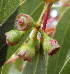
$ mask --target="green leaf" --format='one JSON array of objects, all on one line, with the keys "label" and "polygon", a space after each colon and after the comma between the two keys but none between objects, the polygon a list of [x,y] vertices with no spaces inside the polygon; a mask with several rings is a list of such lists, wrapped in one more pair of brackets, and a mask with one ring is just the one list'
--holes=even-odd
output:
[{"label": "green leaf", "polygon": [[2,68],[0,68],[0,74],[1,74]]},{"label": "green leaf", "polygon": [[[34,21],[37,21],[43,9],[44,5],[44,1],[42,0],[26,0],[22,6],[20,7],[19,12],[19,13],[23,13],[31,15],[33,17]],[[36,14],[36,13],[37,13],[38,14]],[[37,18],[36,16],[37,15]]]},{"label": "green leaf", "polygon": [[11,0],[0,0],[0,24],[5,21],[6,17],[7,19],[8,17],[17,7],[20,3],[20,0],[13,0],[15,1]]},{"label": "green leaf", "polygon": [[37,53],[33,59],[32,62],[28,62],[23,70],[23,73],[21,74],[45,74],[46,71],[45,70],[46,66],[45,61],[45,59],[42,47],[41,46],[40,53]]},{"label": "green leaf", "polygon": [[18,60],[14,62],[15,66],[16,67],[18,71],[22,72],[22,71],[24,67],[27,62],[26,61],[22,61],[24,60],[20,58],[18,59],[16,59]]},{"label": "green leaf", "polygon": [[[8,45],[6,45],[5,40],[5,32],[6,32],[12,29],[14,25],[15,17],[18,15],[16,14],[22,13],[26,13],[32,16],[35,18],[33,19],[37,20],[38,19],[42,11],[44,4],[45,3],[41,0],[26,0],[25,2],[18,6],[15,12],[11,14],[9,18],[4,22],[0,28],[0,42],[1,46],[0,47],[0,67],[3,65],[5,61],[9,59],[12,55],[13,54],[15,53],[18,48],[22,43],[22,42],[19,44],[18,44],[15,46],[8,48]],[[33,16],[33,14],[35,14],[37,11],[35,11],[39,9],[40,11],[38,11],[37,19],[36,17],[34,17],[36,15]],[[23,36],[23,42],[29,34],[29,32],[27,35],[27,32],[24,38]],[[40,8],[41,8],[42,9],[40,9]]]},{"label": "green leaf", "polygon": [[53,74],[59,74],[60,71],[62,67],[63,66],[66,59],[67,55],[69,51],[70,45],[70,7],[66,9],[65,12],[64,12],[59,20],[58,24],[57,25],[56,32],[54,37],[59,43],[61,47],[60,51],[56,54],[54,56],[50,56],[50,58],[48,55],[48,61],[47,68],[47,72],[48,74],[52,74],[53,71]]},{"label": "green leaf", "polygon": [[58,73],[61,74],[70,74],[70,57],[65,63],[60,72]]},{"label": "green leaf", "polygon": [[12,65],[12,63],[8,63],[10,64],[5,65],[2,70],[1,69],[2,74],[9,74],[9,71]]},{"label": "green leaf", "polygon": [[[23,61],[23,59],[20,58],[20,59],[17,59],[17,61],[14,61],[11,63],[5,64],[2,69],[1,72],[2,72],[2,74],[9,74],[9,71],[10,73],[13,73],[14,71],[22,72],[23,67],[25,66],[26,62]],[[14,71],[12,71],[10,72],[11,68],[14,68]],[[12,66],[13,65],[13,66]],[[14,67],[15,67],[15,68]]]},{"label": "green leaf", "polygon": [[[14,22],[17,12],[19,8],[20,7],[18,7],[15,12],[11,14],[11,15],[2,25],[1,27],[0,25],[0,68],[2,66],[6,59],[7,54],[8,50],[8,45],[6,44],[5,33],[6,32],[13,28]],[[12,15],[13,15],[13,16],[12,17]]]},{"label": "green leaf", "polygon": [[23,74],[19,71],[18,70],[16,67],[14,63],[10,63],[8,64],[7,64],[4,66],[2,72],[1,70],[1,74]]}]

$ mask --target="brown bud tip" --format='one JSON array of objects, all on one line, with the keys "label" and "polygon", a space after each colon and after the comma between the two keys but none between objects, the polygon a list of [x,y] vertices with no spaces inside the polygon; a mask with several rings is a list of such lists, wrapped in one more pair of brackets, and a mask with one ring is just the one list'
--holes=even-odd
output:
[{"label": "brown bud tip", "polygon": [[24,62],[25,61],[31,62],[32,60],[33,59],[28,56],[27,55],[28,51],[24,51],[26,52],[18,53],[18,56],[22,58],[23,58]]},{"label": "brown bud tip", "polygon": [[6,38],[6,43],[10,46],[12,46],[18,44],[18,42],[13,43],[9,43],[7,39]]},{"label": "brown bud tip", "polygon": [[59,52],[60,46],[57,47],[52,49],[48,51],[48,55],[51,56],[52,56],[57,53],[58,50]]},{"label": "brown bud tip", "polygon": [[23,57],[23,60],[26,61],[31,62],[33,60],[29,57]]}]

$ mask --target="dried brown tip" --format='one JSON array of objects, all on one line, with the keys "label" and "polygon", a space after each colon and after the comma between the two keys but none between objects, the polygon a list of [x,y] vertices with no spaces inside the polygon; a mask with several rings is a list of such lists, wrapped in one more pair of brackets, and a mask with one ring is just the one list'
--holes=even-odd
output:
[{"label": "dried brown tip", "polygon": [[26,52],[20,53],[17,55],[25,61],[31,62],[32,60],[32,58],[28,57],[27,54],[28,51],[24,51]]},{"label": "dried brown tip", "polygon": [[23,57],[23,60],[26,61],[31,62],[33,60],[29,57]]},{"label": "dried brown tip", "polygon": [[20,57],[22,57],[26,56],[28,51],[25,51],[21,53],[18,53],[19,58]]},{"label": "dried brown tip", "polygon": [[59,52],[60,46],[56,47],[58,48],[54,48],[48,51],[48,55],[51,56],[52,56],[57,53],[58,50]]},{"label": "dried brown tip", "polygon": [[6,43],[10,46],[12,46],[18,44],[18,42],[13,43],[9,43],[7,39],[6,38]]}]

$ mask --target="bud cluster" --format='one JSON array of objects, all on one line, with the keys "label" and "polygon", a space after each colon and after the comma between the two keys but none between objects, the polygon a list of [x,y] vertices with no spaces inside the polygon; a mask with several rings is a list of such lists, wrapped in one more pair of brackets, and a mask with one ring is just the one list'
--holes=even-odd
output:
[{"label": "bud cluster", "polygon": [[[18,56],[21,58],[23,58],[24,62],[25,61],[31,62],[33,57],[34,57],[36,53],[40,51],[39,48],[40,50],[40,43],[43,47],[43,50],[48,53],[48,55],[52,56],[53,55],[58,51],[60,47],[58,43],[55,39],[50,38],[40,27],[36,22],[34,22],[33,18],[30,16],[26,14],[22,14],[24,13],[20,14],[16,17],[15,23],[15,27],[16,25],[17,30],[12,30],[8,32],[5,33],[6,37],[6,43],[10,46],[12,46],[16,44],[21,41],[22,38],[26,32],[27,32],[32,28],[33,31],[32,35],[30,36],[28,36],[28,37],[25,41],[20,47],[20,49],[19,47],[17,53],[16,51],[17,55]],[[42,36],[42,41],[38,40],[37,38],[38,30],[41,34]],[[35,27],[33,28],[31,27]]]}]

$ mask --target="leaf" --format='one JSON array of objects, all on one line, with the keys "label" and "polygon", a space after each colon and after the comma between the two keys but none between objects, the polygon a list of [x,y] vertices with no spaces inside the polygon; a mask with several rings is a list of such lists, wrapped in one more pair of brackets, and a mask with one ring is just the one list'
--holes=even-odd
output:
[{"label": "leaf", "polygon": [[[20,59],[17,59],[17,61],[14,61],[11,63],[6,64],[3,66],[3,69],[1,70],[2,74],[9,74],[9,72],[10,72],[10,74],[13,73],[14,71],[22,72],[22,70],[25,65],[27,63],[23,61],[23,59],[20,58]],[[11,68],[14,68],[14,71],[12,71],[10,72]],[[13,66],[12,66],[13,65]],[[15,67],[15,68],[14,67]]]},{"label": "leaf", "polygon": [[[44,1],[42,0],[26,0],[19,10],[19,13],[23,13],[31,15],[33,17],[34,21],[37,21],[42,11],[44,6]],[[35,14],[38,13],[39,15]],[[37,17],[35,16],[37,15]]]},{"label": "leaf", "polygon": [[3,69],[1,73],[2,74],[23,74],[21,72],[16,69],[18,68],[16,68],[14,63],[8,63],[10,64],[6,64]]},{"label": "leaf", "polygon": [[0,68],[0,74],[1,74],[2,68]]},{"label": "leaf", "polygon": [[6,17],[7,19],[8,17],[17,7],[20,3],[20,0],[13,0],[15,1],[11,0],[0,0],[0,24],[5,21]]},{"label": "leaf", "polygon": [[56,32],[54,36],[54,37],[59,43],[61,47],[60,51],[55,55],[51,57],[52,56],[48,57],[47,71],[48,74],[52,74],[53,71],[53,74],[59,74],[60,71],[62,67],[63,66],[66,59],[67,55],[69,51],[70,45],[70,12],[69,14],[70,10],[70,7],[66,9],[65,12],[64,12],[59,20],[59,21],[57,25]]},{"label": "leaf", "polygon": [[41,49],[40,53],[37,53],[33,59],[32,62],[28,62],[25,67],[24,66],[23,73],[21,74],[45,74],[45,67],[46,69],[45,59],[42,47],[41,47],[40,51]]},{"label": "leaf", "polygon": [[26,61],[22,61],[24,60],[20,58],[21,59],[16,59],[18,60],[14,62],[15,66],[18,71],[22,72],[22,71],[24,67],[27,62]]},{"label": "leaf", "polygon": [[61,74],[70,74],[70,57],[65,63],[60,72],[58,73]]},{"label": "leaf", "polygon": [[12,65],[12,63],[8,63],[10,64],[5,65],[1,71],[1,74],[9,74],[9,71]]},{"label": "leaf", "polygon": [[[8,50],[8,45],[6,44],[5,33],[6,32],[13,28],[14,24],[14,22],[17,12],[19,8],[19,6],[14,13],[12,13],[10,17],[4,22],[0,28],[0,68],[2,66],[5,61]],[[13,15],[13,16],[12,17],[12,15]]]},{"label": "leaf", "polygon": [[[1,42],[0,43],[1,44],[0,48],[1,46],[0,51],[0,68],[4,63],[5,61],[9,59],[12,55],[12,54],[16,53],[15,52],[21,44],[22,42],[19,44],[15,46],[11,47],[8,49],[8,47],[5,42],[5,32],[6,32],[13,28],[15,17],[18,15],[16,14],[22,13],[26,13],[32,16],[33,16],[34,13],[37,12],[37,10],[36,12],[37,8],[41,11],[38,11],[39,13],[37,16],[37,18],[33,18],[37,20],[39,17],[43,8],[44,2],[41,0],[26,0],[25,2],[18,6],[18,7],[14,13],[10,15],[10,17],[4,22],[0,28],[0,35],[1,33],[0,38]],[[23,42],[29,34],[28,32],[28,34],[26,33],[25,37],[23,38]],[[41,4],[43,5],[40,5]],[[42,9],[39,9],[40,8]]]}]

